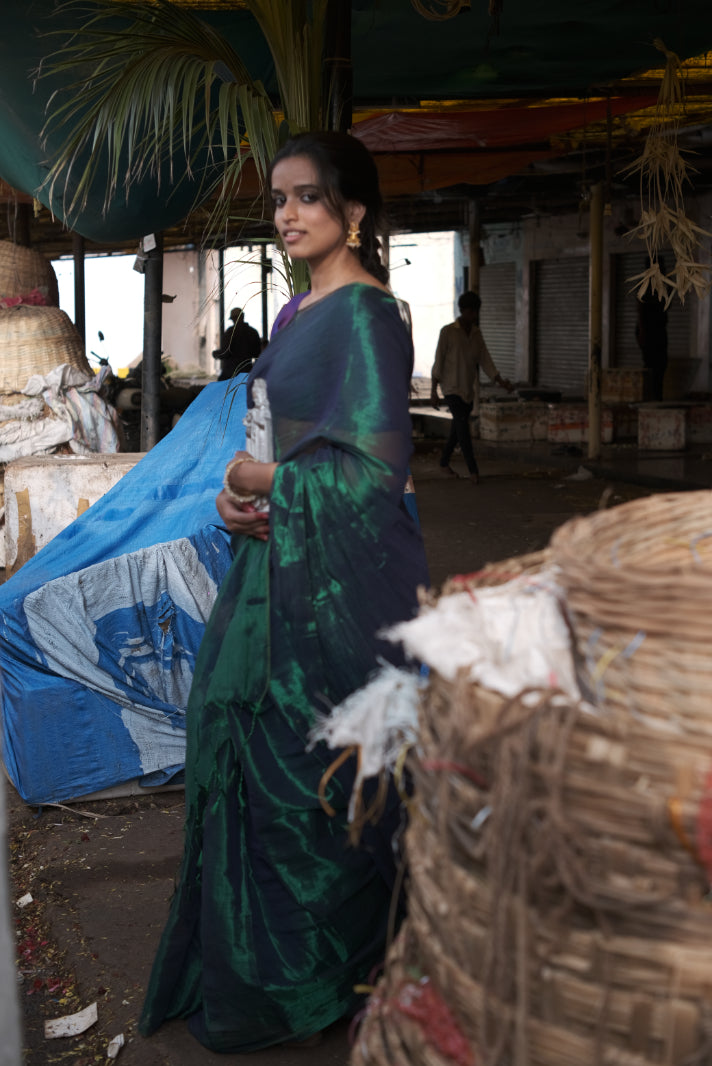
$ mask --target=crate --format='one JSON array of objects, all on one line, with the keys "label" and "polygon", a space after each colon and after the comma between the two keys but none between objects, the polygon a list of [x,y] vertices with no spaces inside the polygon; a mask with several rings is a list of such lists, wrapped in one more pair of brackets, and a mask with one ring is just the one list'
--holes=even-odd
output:
[{"label": "crate", "polygon": [[689,443],[712,443],[712,403],[692,403],[687,407],[686,438]]},{"label": "crate", "polygon": [[[547,439],[550,443],[582,443],[588,440],[588,405],[581,403],[574,404],[548,404],[548,412]],[[613,415],[610,407],[603,407],[601,414],[601,439],[603,443],[611,443],[613,439]]]},{"label": "crate", "polygon": [[513,401],[510,402],[481,403],[479,417],[479,438],[488,442],[546,440],[548,404]]},{"label": "crate", "polygon": [[612,404],[610,408],[613,422],[613,440],[617,442],[630,440],[636,441],[638,432],[638,406],[630,403],[621,403],[619,404]]},{"label": "crate", "polygon": [[16,571],[109,490],[136,465],[144,453],[98,453],[78,456],[37,455],[15,459],[6,466],[4,477],[6,516],[4,536],[0,542],[0,565],[6,568],[8,576]]},{"label": "crate", "polygon": [[611,403],[640,402],[644,401],[645,377],[647,372],[643,369],[623,368],[607,369],[602,369],[601,382],[601,399],[603,403]]},{"label": "crate", "polygon": [[686,445],[686,411],[684,406],[678,406],[661,403],[640,405],[638,416],[638,447],[642,450],[653,450],[674,451],[683,450]]}]

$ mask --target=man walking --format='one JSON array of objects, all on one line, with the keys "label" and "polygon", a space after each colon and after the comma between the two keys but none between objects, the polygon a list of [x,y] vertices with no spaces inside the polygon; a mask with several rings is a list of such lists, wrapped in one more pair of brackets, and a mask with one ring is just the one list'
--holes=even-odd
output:
[{"label": "man walking", "polygon": [[479,408],[479,368],[481,367],[490,378],[511,392],[514,388],[509,381],[503,379],[495,367],[479,328],[480,296],[469,290],[459,297],[458,304],[460,315],[454,322],[443,327],[440,333],[432,372],[431,405],[439,409],[438,384],[452,416],[450,432],[440,459],[441,470],[446,476],[458,477],[450,465],[450,460],[456,445],[459,444],[473,485],[479,482],[479,472],[473,449],[470,431],[470,416],[474,407],[476,412]]}]

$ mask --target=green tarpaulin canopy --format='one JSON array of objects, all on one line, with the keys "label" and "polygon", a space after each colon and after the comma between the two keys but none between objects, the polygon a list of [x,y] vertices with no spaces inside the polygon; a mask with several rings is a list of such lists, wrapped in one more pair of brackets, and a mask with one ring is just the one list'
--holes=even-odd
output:
[{"label": "green tarpaulin canopy", "polygon": [[[626,76],[660,65],[661,57],[652,44],[657,36],[683,59],[712,48],[712,4],[707,0],[679,0],[675,3],[652,3],[648,0],[589,0],[583,5],[566,0],[504,0],[498,35],[493,34],[486,0],[473,0],[470,8],[449,21],[433,22],[422,17],[408,0],[353,0],[351,5],[355,121],[360,109],[388,109],[365,119],[359,134],[380,157],[381,174],[393,193],[462,183],[483,184],[514,172],[528,160],[547,155],[551,136],[594,120],[604,104],[584,103],[586,97],[602,97],[604,88]],[[59,44],[48,32],[73,30],[69,15],[50,0],[33,0],[6,17],[0,39],[0,177],[14,188],[34,196],[64,218],[63,203],[57,198],[50,206],[43,183],[60,138],[54,136],[44,147],[39,140],[50,93],[61,86],[46,78],[35,84],[34,74],[43,58]],[[118,195],[107,212],[103,212],[104,189],[100,179],[80,217],[66,221],[83,236],[100,242],[122,241],[173,226],[187,215],[194,201],[197,186],[187,181],[171,184],[165,177],[159,189],[154,176],[132,188],[128,201]],[[227,37],[254,77],[262,80],[278,105],[272,60],[258,25],[246,10],[226,4],[218,10],[190,7]],[[624,113],[652,103],[657,88],[651,85],[643,96],[626,96],[614,90],[612,106]],[[471,101],[481,114],[462,115],[444,105],[451,101]],[[493,104],[488,118],[481,112],[488,101]]]}]

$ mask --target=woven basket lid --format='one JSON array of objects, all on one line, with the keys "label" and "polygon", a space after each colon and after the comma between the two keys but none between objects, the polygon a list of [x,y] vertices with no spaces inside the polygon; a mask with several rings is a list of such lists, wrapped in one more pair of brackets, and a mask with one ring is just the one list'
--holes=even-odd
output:
[{"label": "woven basket lid", "polygon": [[15,392],[22,391],[33,374],[43,374],[65,363],[92,376],[92,371],[85,354],[84,344],[78,331],[67,314],[59,308],[53,307],[20,305],[7,309],[0,309],[0,392]]},{"label": "woven basket lid", "polygon": [[26,296],[37,289],[43,294],[48,305],[57,306],[59,302],[57,277],[50,261],[42,254],[32,249],[4,240],[0,242],[0,298]]}]

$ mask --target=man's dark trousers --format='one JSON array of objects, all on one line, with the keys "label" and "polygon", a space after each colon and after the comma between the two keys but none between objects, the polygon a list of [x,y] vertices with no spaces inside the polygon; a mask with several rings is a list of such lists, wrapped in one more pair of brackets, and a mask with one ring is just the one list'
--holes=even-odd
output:
[{"label": "man's dark trousers", "polygon": [[478,468],[473,449],[470,428],[470,417],[472,410],[472,403],[466,403],[458,394],[445,394],[444,399],[452,416],[452,422],[448,439],[441,456],[440,464],[443,468],[449,466],[451,457],[458,443],[470,474],[478,474]]}]

